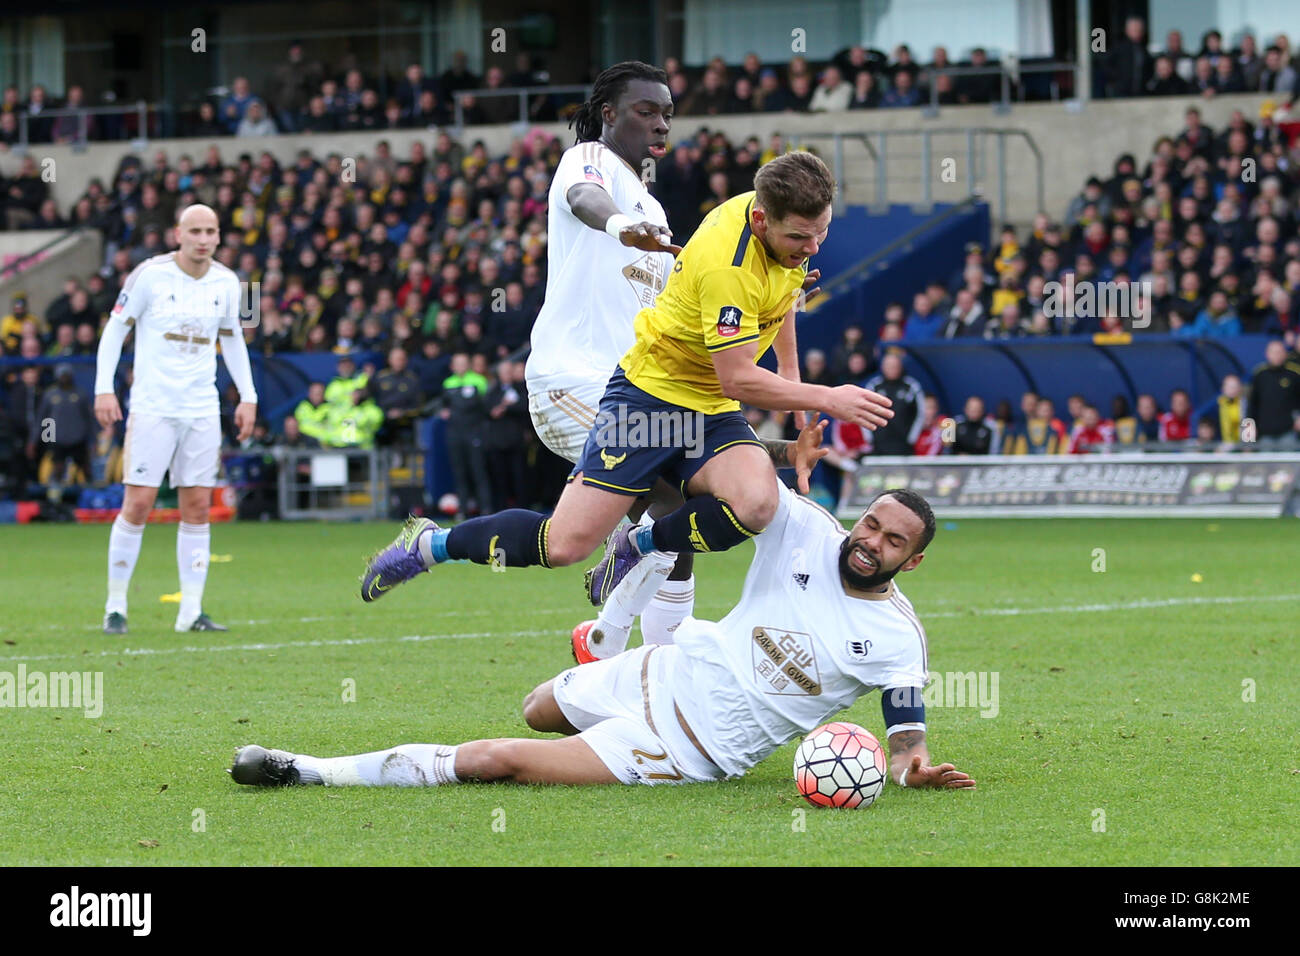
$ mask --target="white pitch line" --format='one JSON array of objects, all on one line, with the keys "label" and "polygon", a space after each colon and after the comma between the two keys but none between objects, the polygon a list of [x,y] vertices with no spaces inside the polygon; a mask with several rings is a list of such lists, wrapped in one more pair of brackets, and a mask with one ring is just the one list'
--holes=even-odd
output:
[{"label": "white pitch line", "polygon": [[[337,615],[237,620],[227,621],[228,625],[237,627],[285,624],[295,624],[345,620],[345,616]],[[499,613],[497,608],[480,608],[471,610],[440,611],[437,616],[441,618],[486,615]],[[34,630],[61,631],[65,632],[72,629],[64,625],[47,624],[42,627],[32,628],[0,627],[0,633],[29,633]],[[545,614],[574,613],[572,608],[544,608],[531,610],[531,613],[537,615]],[[102,624],[87,624],[76,629],[88,632],[102,632]]]},{"label": "white pitch line", "polygon": [[142,657],[192,653],[270,651],[285,649],[401,643],[414,643],[438,640],[484,638],[488,637],[509,638],[518,637],[561,636],[559,631],[545,630],[502,633],[498,631],[427,635],[408,635],[396,637],[329,639],[213,646],[202,647],[188,646],[161,648],[125,648],[99,651],[91,654],[77,653],[38,655],[20,655],[0,657],[0,662],[26,662],[74,658],[78,659],[120,657]]},{"label": "white pitch line", "polygon": [[[35,655],[17,655],[0,657],[0,662],[21,662],[70,659],[159,656],[186,653],[207,653],[237,651],[252,652],[299,648],[428,642],[434,640],[557,636],[563,632],[557,630],[534,630],[530,631],[493,631],[389,637],[332,639],[208,646],[204,647],[128,648],[104,650],[90,654],[72,652],[61,654]],[[967,612],[938,612],[924,615],[924,619],[1045,614],[1075,614],[1163,608],[1194,605],[1227,605],[1249,603],[1300,601],[1300,593],[1257,597],[1242,597],[1236,596],[1147,599],[1119,603],[1029,608],[974,608]],[[559,613],[570,609],[548,609],[534,613]],[[328,620],[333,618],[303,618],[302,621]]]},{"label": "white pitch line", "polygon": [[1051,606],[1032,608],[975,608],[962,612],[938,612],[920,615],[925,619],[942,618],[957,618],[987,616],[1011,616],[1041,614],[1108,612],[1135,609],[1157,609],[1171,607],[1197,605],[1224,605],[1249,603],[1300,601],[1300,593],[1251,597],[1238,596],[1170,598],[1166,599],[1143,599],[1127,602],[1066,606]]}]

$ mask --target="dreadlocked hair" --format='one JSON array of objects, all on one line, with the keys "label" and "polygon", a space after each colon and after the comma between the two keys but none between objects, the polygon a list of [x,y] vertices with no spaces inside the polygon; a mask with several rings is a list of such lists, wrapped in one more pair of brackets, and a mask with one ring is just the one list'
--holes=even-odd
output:
[{"label": "dreadlocked hair", "polygon": [[624,61],[601,71],[594,82],[590,98],[583,103],[570,119],[569,126],[575,129],[575,143],[590,142],[599,139],[603,131],[602,109],[605,104],[616,104],[631,79],[642,79],[667,85],[668,79],[664,70],[640,61]]}]

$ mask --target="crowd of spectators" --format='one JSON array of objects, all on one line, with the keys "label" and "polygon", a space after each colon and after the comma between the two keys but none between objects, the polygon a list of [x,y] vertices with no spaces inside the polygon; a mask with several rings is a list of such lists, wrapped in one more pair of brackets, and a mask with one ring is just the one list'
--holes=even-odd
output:
[{"label": "crowd of spectators", "polygon": [[[254,137],[283,133],[322,133],[439,128],[455,121],[455,95],[462,94],[460,118],[467,125],[509,123],[520,118],[517,95],[468,92],[548,86],[551,76],[541,61],[529,53],[516,53],[509,66],[489,65],[480,76],[469,68],[467,54],[457,50],[446,69],[434,76],[413,62],[398,76],[363,69],[354,54],[330,66],[311,56],[302,42],[293,41],[282,59],[259,77],[235,76],[225,85],[195,97],[180,113],[172,133],[192,137]],[[837,111],[919,106],[932,101],[942,106],[993,102],[1003,95],[1000,61],[978,46],[954,60],[944,46],[935,46],[924,63],[904,43],[889,53],[857,44],[842,49],[827,61],[812,62],[799,54],[782,63],[765,63],[753,52],[735,66],[716,56],[702,68],[688,69],[674,56],[664,63],[678,114],[700,116],[752,113]],[[1288,101],[1296,100],[1300,59],[1283,32],[1261,45],[1252,32],[1243,33],[1229,50],[1219,30],[1207,30],[1196,53],[1184,46],[1181,30],[1169,30],[1161,48],[1149,40],[1143,18],[1128,17],[1123,36],[1093,58],[1098,95],[1115,97],[1266,92]],[[119,139],[131,133],[124,116],[77,113],[90,105],[82,86],[72,85],[60,99],[37,83],[25,92],[10,84],[0,98],[0,151],[20,141],[20,117],[25,115],[30,143],[71,143],[81,139]],[[541,91],[525,101],[529,121],[563,119],[576,100]],[[996,71],[974,75],[943,72],[953,67]],[[1008,95],[1017,96],[1017,82],[1007,78]]]},{"label": "crowd of spectators", "polygon": [[1136,16],[1126,18],[1124,34],[1102,60],[1107,95],[1118,97],[1188,95],[1197,94],[1207,98],[1226,93],[1259,92],[1275,94],[1278,98],[1294,102],[1297,95],[1297,72],[1300,62],[1285,33],[1278,33],[1262,50],[1253,32],[1242,33],[1235,48],[1226,47],[1221,31],[1215,29],[1205,30],[1196,53],[1185,46],[1182,31],[1173,28],[1167,32],[1162,47],[1158,49],[1148,37],[1145,19]]},{"label": "crowd of spectators", "polygon": [[885,310],[879,337],[907,342],[981,337],[988,340],[1075,334],[1165,333],[1183,337],[1224,338],[1252,332],[1275,335],[1294,348],[1300,328],[1300,168],[1295,161],[1297,126],[1286,136],[1267,103],[1254,122],[1238,109],[1224,129],[1216,132],[1203,123],[1197,107],[1187,109],[1185,127],[1174,136],[1159,136],[1144,163],[1127,154],[1118,158],[1108,178],[1091,177],[1070,204],[1063,222],[1040,214],[1025,235],[1005,227],[994,250],[970,243],[962,266],[949,276],[936,276],[910,303],[892,302]]},{"label": "crowd of spectators", "polygon": [[[19,294],[0,318],[0,354],[30,359],[89,357],[123,280],[140,261],[171,247],[175,210],[197,200],[216,209],[224,239],[216,257],[259,290],[257,321],[244,331],[253,354],[314,353],[371,364],[321,384],[319,421],[302,405],[284,421],[261,423],[257,441],[366,446],[376,441],[409,450],[415,418],[436,413],[446,419],[459,499],[466,510],[488,510],[520,502],[549,464],[526,421],[526,394],[518,361],[545,292],[548,185],[565,144],[535,129],[492,157],[481,141],[464,145],[442,130],[398,157],[383,138],[345,174],[342,156],[300,150],[292,163],[279,163],[269,151],[232,153],[215,142],[199,155],[126,156],[108,181],[91,180],[63,219],[29,156],[13,185],[24,201],[5,207],[10,224],[69,220],[101,231],[106,242],[103,268],[88,277],[69,276],[59,297],[39,316]],[[837,449],[897,453],[967,449],[966,439],[934,443],[935,423],[945,419],[889,359],[890,342],[1129,331],[1122,315],[1048,309],[1046,283],[1069,281],[1077,294],[1090,282],[1150,283],[1150,331],[1207,336],[1266,331],[1295,348],[1300,284],[1297,177],[1286,137],[1267,108],[1254,121],[1237,111],[1226,129],[1215,134],[1192,108],[1181,133],[1159,139],[1145,164],[1121,156],[1108,179],[1091,178],[1059,224],[1041,216],[1023,238],[1009,228],[992,251],[973,244],[952,276],[938,276],[910,302],[889,304],[877,336],[853,326],[833,355],[805,355],[807,381],[871,383],[914,410],[896,419],[896,433],[852,436],[837,427]],[[756,168],[792,145],[780,139],[732,141],[703,127],[680,138],[659,165],[653,185],[679,237],[689,236],[709,209],[751,186]],[[38,470],[37,410],[49,384],[36,367],[10,377],[5,421],[34,476]],[[986,412],[967,407],[952,419],[974,448],[1018,451],[1009,414],[987,436],[978,425]],[[1115,443],[1124,444],[1123,416],[1111,408],[1078,443],[1071,433],[1087,416],[1073,413],[1055,448],[1084,450],[1115,421]],[[754,412],[759,430],[790,433],[790,422]]]}]

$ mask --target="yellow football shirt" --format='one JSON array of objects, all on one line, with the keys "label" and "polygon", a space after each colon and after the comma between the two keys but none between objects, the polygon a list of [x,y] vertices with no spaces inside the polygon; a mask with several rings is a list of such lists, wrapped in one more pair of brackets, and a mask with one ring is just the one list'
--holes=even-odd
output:
[{"label": "yellow football shirt", "polygon": [[734,197],[711,211],[677,258],[667,282],[653,305],[638,312],[635,322],[636,342],[619,362],[631,384],[664,401],[709,415],[740,409],[740,404],[724,395],[711,356],[715,353],[753,343],[757,344],[756,362],[770,347],[801,290],[807,265],[789,269],[773,261],[750,228],[749,215],[755,195],[752,191]]}]

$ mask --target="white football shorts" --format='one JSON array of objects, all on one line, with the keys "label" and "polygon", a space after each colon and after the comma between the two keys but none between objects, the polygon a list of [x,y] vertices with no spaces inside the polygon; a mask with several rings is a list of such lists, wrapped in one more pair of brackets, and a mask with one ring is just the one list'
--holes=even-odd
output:
[{"label": "white football shorts", "polygon": [[222,435],[220,419],[217,415],[192,418],[178,418],[131,412],[128,417],[123,450],[123,483],[159,488],[164,473],[170,472],[170,484],[174,487],[211,487],[215,485],[219,470]]},{"label": "white football shorts", "polygon": [[580,460],[587,439],[594,425],[600,402],[610,376],[584,375],[570,375],[530,378],[526,380],[529,396],[529,410],[536,433],[542,442],[555,454],[575,464]]},{"label": "white football shorts", "polygon": [[674,645],[648,645],[622,653],[612,658],[570,668],[556,677],[552,691],[561,711],[606,766],[624,784],[655,785],[721,780],[727,775],[702,755],[679,722],[671,685]]}]

